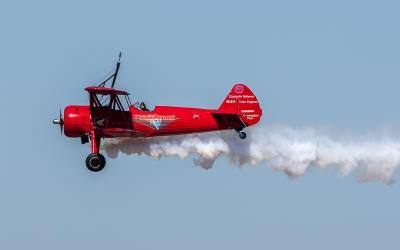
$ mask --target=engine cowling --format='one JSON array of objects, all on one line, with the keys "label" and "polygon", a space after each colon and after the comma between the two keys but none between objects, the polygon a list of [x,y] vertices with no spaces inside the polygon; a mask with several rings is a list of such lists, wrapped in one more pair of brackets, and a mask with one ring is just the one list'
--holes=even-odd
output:
[{"label": "engine cowling", "polygon": [[90,107],[88,106],[67,106],[64,110],[64,132],[65,136],[72,137],[80,137],[88,133],[92,130],[92,127],[90,115]]}]

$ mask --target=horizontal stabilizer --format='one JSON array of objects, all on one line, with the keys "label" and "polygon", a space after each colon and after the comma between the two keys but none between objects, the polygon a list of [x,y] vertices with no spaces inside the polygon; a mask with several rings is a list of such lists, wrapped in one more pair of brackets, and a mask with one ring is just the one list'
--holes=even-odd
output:
[{"label": "horizontal stabilizer", "polygon": [[243,128],[247,126],[237,114],[226,113],[220,112],[216,111],[218,112],[213,112],[212,115],[217,122],[221,128],[229,128],[238,130],[242,130]]}]

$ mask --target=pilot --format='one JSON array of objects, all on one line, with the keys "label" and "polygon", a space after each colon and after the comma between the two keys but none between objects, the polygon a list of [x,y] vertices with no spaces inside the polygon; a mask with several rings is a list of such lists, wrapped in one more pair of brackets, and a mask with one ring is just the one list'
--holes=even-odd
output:
[{"label": "pilot", "polygon": [[141,102],[139,107],[141,107],[139,108],[143,111],[147,111],[145,112],[150,111],[147,107],[145,103],[143,102]]}]

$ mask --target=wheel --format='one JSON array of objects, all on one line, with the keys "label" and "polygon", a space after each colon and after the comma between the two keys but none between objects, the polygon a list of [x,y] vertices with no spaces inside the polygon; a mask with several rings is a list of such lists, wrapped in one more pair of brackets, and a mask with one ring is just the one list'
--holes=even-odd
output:
[{"label": "wheel", "polygon": [[246,134],[245,132],[240,131],[239,134],[239,138],[241,139],[245,139],[247,135]]},{"label": "wheel", "polygon": [[105,167],[106,163],[105,157],[101,154],[89,154],[86,159],[86,164],[87,168],[91,171],[96,172],[100,171]]}]

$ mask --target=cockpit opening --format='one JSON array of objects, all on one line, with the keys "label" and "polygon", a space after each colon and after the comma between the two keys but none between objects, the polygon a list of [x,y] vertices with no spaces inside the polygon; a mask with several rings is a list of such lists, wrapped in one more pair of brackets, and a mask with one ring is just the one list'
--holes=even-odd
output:
[{"label": "cockpit opening", "polygon": [[150,111],[147,107],[145,103],[143,102],[141,102],[139,106],[140,110],[147,112]]}]

